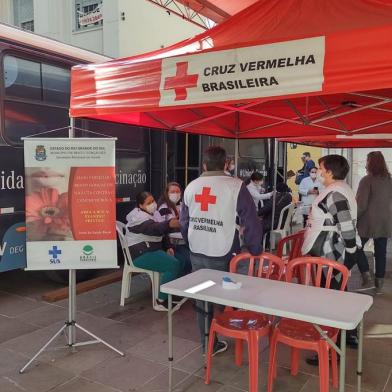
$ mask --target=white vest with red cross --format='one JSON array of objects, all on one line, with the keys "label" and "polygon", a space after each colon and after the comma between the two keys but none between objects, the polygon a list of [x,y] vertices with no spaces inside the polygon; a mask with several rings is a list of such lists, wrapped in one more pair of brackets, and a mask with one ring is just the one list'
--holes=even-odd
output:
[{"label": "white vest with red cross", "polygon": [[189,219],[188,238],[190,250],[195,253],[203,254],[212,257],[220,257],[226,255],[230,250],[232,246],[236,229],[237,201],[242,182],[241,180],[227,176],[202,176],[190,183],[187,187],[184,193],[184,202],[189,211]]}]

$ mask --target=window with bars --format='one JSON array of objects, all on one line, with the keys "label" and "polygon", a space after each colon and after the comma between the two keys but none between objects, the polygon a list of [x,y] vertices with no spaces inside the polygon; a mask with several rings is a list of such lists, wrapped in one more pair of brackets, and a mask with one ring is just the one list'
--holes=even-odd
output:
[{"label": "window with bars", "polygon": [[25,30],[32,31],[33,33],[34,29],[34,20],[29,20],[31,21],[22,22],[20,25],[21,28]]},{"label": "window with bars", "polygon": [[79,31],[82,30],[99,27],[103,25],[102,1],[92,0],[75,0],[75,30]]},{"label": "window with bars", "polygon": [[25,30],[34,31],[34,13],[33,0],[13,0],[12,5],[13,7],[14,25],[20,27]]}]

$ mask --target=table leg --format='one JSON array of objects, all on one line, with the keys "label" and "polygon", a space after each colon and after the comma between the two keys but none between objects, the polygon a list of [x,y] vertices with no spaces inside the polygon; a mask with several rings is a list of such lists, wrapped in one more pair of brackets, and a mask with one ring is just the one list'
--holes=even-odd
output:
[{"label": "table leg", "polygon": [[172,310],[172,296],[170,293],[168,296],[168,325],[169,347],[169,355],[168,359],[169,363],[169,392],[173,391],[172,390],[173,384],[173,341]]},{"label": "table leg", "polygon": [[207,358],[207,353],[209,336],[208,323],[208,319],[209,315],[208,310],[208,303],[206,300],[204,303],[205,318],[204,316],[204,350],[206,360]]},{"label": "table leg", "polygon": [[344,392],[345,390],[345,375],[346,355],[346,330],[341,330],[340,347],[341,352],[340,357],[340,364],[339,385],[339,392]]},{"label": "table leg", "polygon": [[359,323],[358,327],[359,343],[358,347],[357,368],[357,391],[359,392],[361,391],[362,371],[363,350],[363,318]]}]

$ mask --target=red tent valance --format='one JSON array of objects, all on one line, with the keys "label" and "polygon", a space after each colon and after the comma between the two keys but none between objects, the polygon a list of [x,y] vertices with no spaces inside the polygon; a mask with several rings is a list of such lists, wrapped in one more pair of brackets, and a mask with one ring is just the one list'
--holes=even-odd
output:
[{"label": "red tent valance", "polygon": [[133,57],[115,60],[102,64],[91,64],[74,67],[72,71],[71,116],[91,118],[172,130],[226,137],[247,138],[329,134],[392,133],[392,2],[385,0],[331,0],[324,2],[316,0],[261,0],[216,27],[200,35],[162,50]]}]

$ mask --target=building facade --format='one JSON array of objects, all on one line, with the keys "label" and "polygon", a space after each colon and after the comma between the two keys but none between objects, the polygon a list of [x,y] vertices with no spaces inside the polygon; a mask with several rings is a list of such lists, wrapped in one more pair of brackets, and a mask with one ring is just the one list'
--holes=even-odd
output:
[{"label": "building facade", "polygon": [[156,50],[201,33],[202,29],[144,0],[0,0],[0,22],[11,24],[60,41],[69,44],[100,53],[114,58],[133,55]]}]

